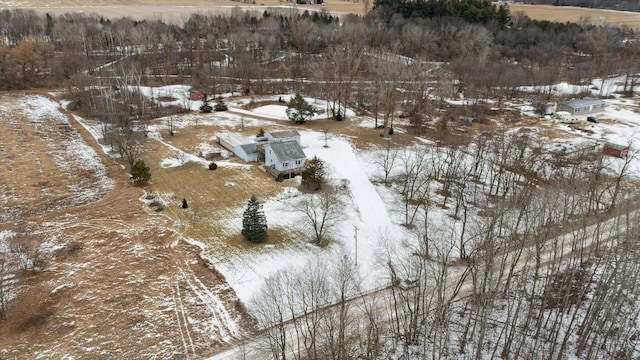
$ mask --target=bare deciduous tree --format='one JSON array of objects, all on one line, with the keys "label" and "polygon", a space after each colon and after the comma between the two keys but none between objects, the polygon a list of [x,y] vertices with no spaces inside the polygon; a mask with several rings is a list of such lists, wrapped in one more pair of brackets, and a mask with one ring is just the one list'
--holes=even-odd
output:
[{"label": "bare deciduous tree", "polygon": [[20,269],[30,271],[39,271],[41,264],[40,244],[38,239],[34,236],[25,232],[21,232],[10,239],[10,248],[15,256],[20,268]]},{"label": "bare deciduous tree", "polygon": [[329,232],[336,224],[339,218],[341,207],[341,202],[337,193],[328,188],[323,191],[306,196],[297,206],[298,210],[304,214],[306,218],[306,223],[313,233],[313,239],[316,244],[321,244]]},{"label": "bare deciduous tree", "polygon": [[396,161],[398,160],[399,150],[395,148],[393,142],[389,138],[385,143],[384,147],[381,154],[375,158],[375,163],[380,166],[384,174],[383,178],[383,182],[386,186],[389,184],[390,176],[396,165]]}]

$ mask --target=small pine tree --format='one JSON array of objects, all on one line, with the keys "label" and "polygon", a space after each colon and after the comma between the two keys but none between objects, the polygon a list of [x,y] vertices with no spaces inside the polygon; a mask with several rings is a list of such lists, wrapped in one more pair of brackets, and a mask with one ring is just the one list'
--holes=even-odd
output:
[{"label": "small pine tree", "polygon": [[138,185],[146,183],[151,179],[150,169],[143,160],[138,160],[134,165],[131,170],[131,179],[134,184]]},{"label": "small pine tree", "polygon": [[188,208],[188,204],[186,198],[183,198],[182,203],[182,207],[183,209],[187,209]]},{"label": "small pine tree", "polygon": [[214,107],[214,110],[217,111],[227,111],[228,109],[228,107],[226,103],[220,97],[216,103]]},{"label": "small pine tree", "polygon": [[243,215],[243,224],[242,235],[248,240],[256,243],[260,243],[266,241],[268,235],[267,232],[267,224],[266,217],[262,209],[262,203],[261,205],[254,194],[249,201],[246,209]]},{"label": "small pine tree", "polygon": [[265,132],[264,132],[263,128],[260,128],[257,134],[257,137],[263,137],[265,136]]},{"label": "small pine tree", "polygon": [[206,98],[206,95],[200,107],[200,111],[203,113],[211,113],[213,109],[209,102]]},{"label": "small pine tree", "polygon": [[315,113],[313,108],[298,92],[289,102],[286,111],[287,117],[291,120],[298,124],[302,124],[311,118]]},{"label": "small pine tree", "polygon": [[305,170],[301,173],[302,180],[302,184],[303,188],[312,191],[320,190],[325,182],[326,172],[324,162],[315,156],[307,165]]}]

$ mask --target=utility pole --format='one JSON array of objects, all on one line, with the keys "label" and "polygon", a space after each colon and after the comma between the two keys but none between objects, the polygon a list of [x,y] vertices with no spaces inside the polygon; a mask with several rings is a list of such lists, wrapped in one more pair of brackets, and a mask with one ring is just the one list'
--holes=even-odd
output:
[{"label": "utility pole", "polygon": [[353,225],[355,232],[354,238],[355,240],[355,266],[358,266],[358,227],[354,225]]}]

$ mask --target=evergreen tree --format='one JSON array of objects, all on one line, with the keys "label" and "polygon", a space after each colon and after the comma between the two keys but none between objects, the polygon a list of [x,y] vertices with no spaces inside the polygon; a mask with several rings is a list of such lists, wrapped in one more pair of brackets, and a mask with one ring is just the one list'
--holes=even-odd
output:
[{"label": "evergreen tree", "polygon": [[221,97],[216,103],[214,107],[214,110],[217,111],[226,111],[228,110],[228,106],[227,105],[223,100]]},{"label": "evergreen tree", "polygon": [[203,102],[200,107],[200,111],[203,113],[211,113],[213,109],[209,102],[206,98],[206,95],[204,95],[204,99]]},{"label": "evergreen tree", "polygon": [[312,106],[298,93],[288,102],[288,104],[286,111],[288,118],[298,124],[302,124],[311,118],[315,113]]},{"label": "evergreen tree", "polygon": [[137,185],[146,183],[151,179],[150,169],[143,160],[138,160],[133,166],[131,170],[131,179],[133,183]]},{"label": "evergreen tree", "polygon": [[261,205],[254,194],[249,201],[247,207],[243,215],[243,225],[242,234],[247,240],[258,243],[264,242],[268,237],[266,217],[262,209],[262,203]]},{"label": "evergreen tree", "polygon": [[302,186],[306,189],[311,191],[315,191],[321,189],[325,181],[326,171],[324,162],[315,156],[307,165],[305,171],[302,172]]}]

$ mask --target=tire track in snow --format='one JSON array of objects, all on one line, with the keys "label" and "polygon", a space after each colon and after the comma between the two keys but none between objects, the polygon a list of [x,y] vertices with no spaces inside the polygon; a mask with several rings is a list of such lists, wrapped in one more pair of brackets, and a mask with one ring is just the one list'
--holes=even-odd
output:
[{"label": "tire track in snow", "polygon": [[[181,272],[188,284],[201,301],[207,310],[211,313],[212,317],[210,327],[212,331],[216,331],[223,341],[230,341],[234,335],[238,334],[238,328],[237,326],[227,311],[224,305],[217,295],[212,292],[195,276],[187,276],[181,268]],[[188,280],[191,277],[195,279],[195,284]]]},{"label": "tire track in snow", "polygon": [[[176,280],[175,287],[170,284],[171,291],[174,304],[174,310],[176,317],[178,328],[186,356],[189,357],[190,352],[185,337],[185,330],[189,338],[192,349],[193,349],[193,343],[190,336],[188,328],[188,323],[184,322],[185,328],[183,332],[184,309],[181,298],[180,299],[179,282]],[[182,319],[180,318],[182,314]]]}]

